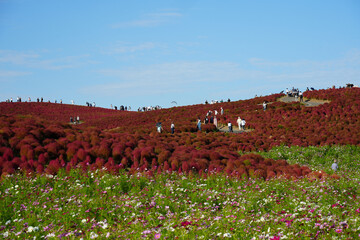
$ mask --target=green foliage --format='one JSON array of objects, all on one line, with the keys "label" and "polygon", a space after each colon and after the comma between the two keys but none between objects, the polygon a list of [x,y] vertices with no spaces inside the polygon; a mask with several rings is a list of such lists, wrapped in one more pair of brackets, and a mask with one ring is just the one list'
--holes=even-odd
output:
[{"label": "green foliage", "polygon": [[294,164],[305,165],[309,167],[314,170],[323,170],[328,173],[333,173],[331,166],[335,159],[337,160],[339,167],[339,173],[342,174],[348,173],[352,173],[356,174],[360,172],[360,146],[353,146],[349,145],[343,146],[325,146],[317,147],[311,146],[307,147],[291,146],[292,147],[282,146],[276,147],[267,152],[258,153],[267,158],[278,159],[283,159],[287,160],[290,164]]}]

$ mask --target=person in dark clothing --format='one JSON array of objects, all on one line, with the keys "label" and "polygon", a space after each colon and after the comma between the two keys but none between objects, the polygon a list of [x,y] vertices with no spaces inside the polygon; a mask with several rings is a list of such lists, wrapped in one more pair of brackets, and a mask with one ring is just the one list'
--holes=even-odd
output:
[{"label": "person in dark clothing", "polygon": [[171,124],[171,133],[174,134],[175,128],[175,126],[173,122]]}]

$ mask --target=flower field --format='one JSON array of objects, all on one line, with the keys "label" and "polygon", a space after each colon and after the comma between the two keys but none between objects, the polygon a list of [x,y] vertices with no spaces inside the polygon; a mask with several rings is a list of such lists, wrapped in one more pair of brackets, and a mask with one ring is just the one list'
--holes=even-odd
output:
[{"label": "flower field", "polygon": [[[52,103],[0,103],[0,235],[5,239],[30,239],[34,237],[48,239],[104,239],[225,239],[360,239],[360,173],[360,88],[332,89],[304,92],[305,99],[325,99],[330,101],[317,107],[308,107],[298,102],[285,103],[277,101],[280,94],[233,102],[213,104],[203,104],[144,112],[134,112]],[[218,124],[225,124],[230,120],[235,127],[237,117],[245,118],[249,131],[235,134],[218,132],[214,124],[202,124],[202,131],[197,131],[196,124],[198,117],[202,119],[209,110],[219,110],[221,106],[224,110],[224,115],[218,115]],[[81,124],[74,125],[69,123],[70,117],[80,116]],[[336,158],[341,171],[334,172],[330,166]],[[161,121],[165,131],[157,133],[154,125]],[[170,122],[175,122],[175,134],[170,133]],[[262,105],[264,101],[268,102],[268,109],[263,112]]]},{"label": "flower field", "polygon": [[[360,147],[331,147],[327,159],[337,157],[335,153],[352,157],[341,160],[339,179],[318,179],[300,178],[296,180],[278,178],[267,181],[255,179],[244,180],[224,175],[211,175],[205,178],[197,175],[189,175],[163,172],[152,177],[141,173],[130,175],[125,173],[114,175],[101,170],[84,173],[75,169],[67,173],[62,171],[56,176],[45,175],[28,177],[19,173],[3,179],[0,186],[1,192],[1,234],[6,239],[29,239],[35,237],[47,239],[92,239],[96,238],[103,239],[238,239],[358,239],[360,235],[360,197],[358,165],[351,169],[351,162],[360,158]],[[324,153],[323,148],[301,149],[304,153],[315,153],[308,160],[311,168],[318,165],[317,155]],[[288,159],[296,156],[299,152],[285,147],[276,149],[276,153],[287,154]],[[350,167],[342,171],[342,165]],[[348,171],[357,172],[349,175]]]}]

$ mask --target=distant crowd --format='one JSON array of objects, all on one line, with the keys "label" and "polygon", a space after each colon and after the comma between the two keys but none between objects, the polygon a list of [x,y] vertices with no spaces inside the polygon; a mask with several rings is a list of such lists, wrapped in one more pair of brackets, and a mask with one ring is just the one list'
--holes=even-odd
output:
[{"label": "distant crowd", "polygon": [[158,110],[162,109],[162,107],[158,105],[154,107],[153,106],[145,107],[140,108],[142,107],[140,107],[138,108],[138,112],[144,112],[149,111]]},{"label": "distant crowd", "polygon": [[[225,102],[221,99],[220,101],[216,100],[211,100],[210,104],[222,103]],[[210,103],[206,100],[205,99],[205,104],[209,104]],[[228,98],[227,102],[231,102],[230,98]]]},{"label": "distant crowd", "polygon": [[[37,102],[44,102],[44,100],[42,96],[41,98],[37,98],[36,101]],[[16,100],[16,102],[23,102],[23,101],[21,97],[18,96]],[[13,102],[13,98],[11,97],[10,99],[6,99],[5,103],[6,102]],[[27,101],[25,100],[24,102],[32,102],[31,98],[29,96]],[[62,103],[62,99],[60,99],[60,103]],[[57,100],[53,101],[56,103],[57,103]],[[47,101],[50,103],[50,100]]]}]

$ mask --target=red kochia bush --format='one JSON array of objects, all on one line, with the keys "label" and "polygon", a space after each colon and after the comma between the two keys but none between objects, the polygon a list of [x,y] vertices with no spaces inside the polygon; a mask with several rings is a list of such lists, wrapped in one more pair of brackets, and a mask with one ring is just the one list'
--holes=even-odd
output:
[{"label": "red kochia bush", "polygon": [[[360,115],[360,88],[352,89],[336,89],[313,91],[304,93],[305,97],[330,100],[329,103],[310,108],[298,103],[282,103],[275,100],[282,95],[273,95],[242,101],[210,105],[197,105],[139,113],[68,105],[38,103],[0,103],[0,143],[1,171],[5,170],[4,163],[12,161],[14,170],[20,165],[28,167],[24,162],[32,159],[46,169],[50,160],[59,159],[62,168],[65,164],[72,167],[81,166],[86,170],[98,157],[105,160],[104,164],[112,168],[122,162],[121,167],[128,168],[135,165],[137,169],[154,168],[185,172],[188,167],[194,171],[225,171],[237,176],[244,175],[254,177],[269,178],[283,174],[294,176],[310,174],[311,170],[300,167],[291,167],[284,161],[275,161],[256,155],[239,156],[238,151],[268,150],[272,147],[284,144],[302,146],[332,144],[360,144],[360,124],[358,120]],[[225,114],[217,119],[219,123],[226,124],[225,119],[232,121],[234,125],[238,116],[246,119],[251,131],[239,134],[212,132],[215,128],[213,124],[202,125],[203,132],[196,132],[196,121],[199,115],[202,119],[209,110],[219,109],[221,105],[225,110]],[[69,117],[79,115],[85,122],[79,125],[68,125]],[[158,121],[162,121],[165,132],[157,134],[154,125]],[[168,133],[171,120],[174,121],[177,130],[175,134]],[[270,102],[267,111],[262,111],[261,104],[264,100]],[[67,161],[73,161],[70,166]],[[114,161],[108,161],[112,157]]]},{"label": "red kochia bush", "polygon": [[61,167],[62,167],[59,161],[59,159],[54,159],[56,160],[51,160],[47,167],[46,167],[45,171],[47,174],[54,175],[58,172]]}]

